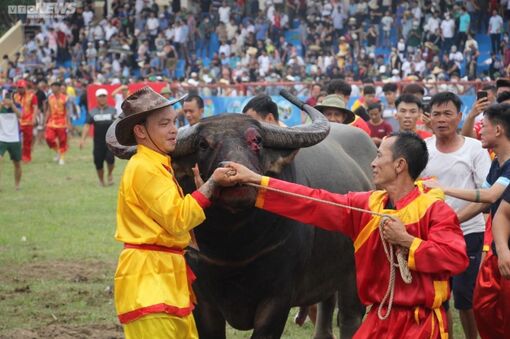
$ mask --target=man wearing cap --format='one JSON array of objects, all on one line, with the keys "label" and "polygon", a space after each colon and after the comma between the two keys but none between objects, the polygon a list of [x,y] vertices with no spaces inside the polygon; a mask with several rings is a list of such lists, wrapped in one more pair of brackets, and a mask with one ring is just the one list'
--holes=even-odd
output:
[{"label": "man wearing cap", "polygon": [[38,112],[38,99],[34,92],[26,89],[27,85],[26,80],[19,80],[16,84],[17,91],[13,97],[14,103],[20,107],[21,109],[20,127],[23,141],[22,146],[22,161],[27,163],[31,161],[31,151],[33,139],[33,132]]},{"label": "man wearing cap", "polygon": [[67,111],[67,102],[68,100],[67,95],[61,92],[61,82],[56,81],[51,84],[52,95],[49,95],[45,111],[45,138],[48,146],[56,152],[55,160],[62,166],[64,163],[64,155],[68,148],[67,139],[67,128],[71,125]]},{"label": "man wearing cap", "polygon": [[101,186],[105,186],[104,175],[104,163],[106,160],[108,172],[107,177],[109,187],[113,184],[113,179],[112,174],[114,167],[114,156],[108,148],[106,144],[106,132],[116,117],[116,110],[108,105],[108,91],[104,88],[96,90],[97,107],[90,111],[87,116],[86,122],[82,131],[82,134],[80,142],[80,149],[82,149],[89,131],[90,125],[93,124],[94,126],[93,152],[94,162],[99,180]]},{"label": "man wearing cap", "polygon": [[345,107],[345,103],[338,95],[334,94],[330,94],[324,98],[320,104],[315,106],[315,108],[324,114],[328,121],[333,122],[344,124],[349,124],[353,126],[361,129],[370,135],[370,130],[368,126],[364,120],[358,117],[350,110]]},{"label": "man wearing cap", "polygon": [[204,209],[210,205],[210,199],[217,185],[227,185],[227,168],[218,168],[209,179],[194,192],[185,195],[175,178],[169,155],[175,150],[177,131],[175,124],[176,114],[172,106],[176,101],[169,101],[149,87],[145,87],[131,94],[122,104],[123,117],[115,127],[115,136],[120,144],[126,146],[136,146],[136,153],[128,162],[121,180],[118,197],[116,239],[124,244],[125,249],[121,252],[115,276],[115,304],[119,319],[123,325],[126,338],[198,338],[197,332],[192,314],[194,298],[191,286],[194,276],[185,261],[183,250],[190,242],[190,231],[205,220]]}]

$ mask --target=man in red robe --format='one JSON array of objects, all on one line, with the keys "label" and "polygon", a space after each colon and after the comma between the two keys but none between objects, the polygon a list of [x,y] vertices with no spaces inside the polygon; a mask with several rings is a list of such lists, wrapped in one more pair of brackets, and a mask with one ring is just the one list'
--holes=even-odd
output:
[{"label": "man in red robe", "polygon": [[[354,338],[447,338],[447,320],[441,304],[449,298],[450,290],[449,281],[451,276],[463,272],[468,266],[465,243],[458,220],[453,210],[435,195],[421,192],[414,182],[427,164],[428,154],[426,145],[416,134],[403,132],[387,138],[382,142],[376,158],[372,163],[374,182],[380,190],[368,192],[352,192],[342,195],[262,176],[237,163],[228,163],[236,172],[230,179],[232,183],[253,183],[262,185],[257,198],[256,206],[274,213],[328,230],[342,232],[354,241],[358,293],[363,304],[371,307],[364,322],[356,333]],[[394,292],[391,311],[383,300],[388,289],[390,278],[390,268],[381,237],[388,243],[407,253],[407,264],[413,280],[406,284],[397,272],[394,282]],[[368,213],[331,205],[269,190],[272,188],[388,215],[387,219]]]}]

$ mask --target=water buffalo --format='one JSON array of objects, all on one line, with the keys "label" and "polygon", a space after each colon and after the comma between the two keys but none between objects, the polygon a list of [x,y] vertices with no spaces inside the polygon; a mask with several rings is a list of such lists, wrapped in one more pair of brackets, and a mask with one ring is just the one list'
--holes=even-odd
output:
[{"label": "water buffalo", "polygon": [[[257,194],[256,188],[242,186],[223,189],[217,193],[212,206],[206,210],[206,221],[194,231],[200,251],[189,250],[187,259],[198,278],[194,285],[198,300],[195,315],[200,338],[225,338],[225,322],[240,330],[253,330],[252,338],[280,338],[291,307],[321,302],[315,334],[315,338],[332,338],[331,323],[335,292],[339,294],[341,337],[350,337],[361,323],[361,308],[356,291],[352,242],[342,234],[329,232],[271,214],[253,207]],[[198,124],[179,133],[177,147],[171,156],[176,176],[186,192],[194,190],[192,167],[197,162],[204,181],[224,160],[241,163],[255,171],[286,180],[341,193],[370,189],[370,162],[375,157],[376,149],[369,137],[357,128],[336,124],[329,124],[322,114],[309,106],[304,106],[311,116],[313,123],[292,128],[284,128],[259,122],[245,115],[231,114],[206,118]],[[112,127],[106,137],[116,156],[127,157],[134,150],[121,147],[116,142]]]}]

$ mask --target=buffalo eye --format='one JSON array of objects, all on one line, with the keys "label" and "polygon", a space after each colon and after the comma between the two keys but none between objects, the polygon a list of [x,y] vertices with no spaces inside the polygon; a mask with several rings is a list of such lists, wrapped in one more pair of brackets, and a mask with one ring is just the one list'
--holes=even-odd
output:
[{"label": "buffalo eye", "polygon": [[209,147],[208,143],[204,140],[203,139],[199,141],[199,145],[198,145],[200,150],[207,150]]}]

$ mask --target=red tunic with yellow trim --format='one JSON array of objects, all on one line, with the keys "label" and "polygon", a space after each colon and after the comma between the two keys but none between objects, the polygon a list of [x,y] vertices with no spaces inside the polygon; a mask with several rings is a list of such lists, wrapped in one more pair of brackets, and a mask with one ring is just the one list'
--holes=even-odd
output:
[{"label": "red tunic with yellow trim", "polygon": [[364,131],[369,135],[370,135],[370,129],[368,125],[363,119],[356,115],[354,121],[350,123],[350,125],[358,128]]},{"label": "red tunic with yellow trim", "polygon": [[51,128],[64,128],[68,127],[67,124],[68,121],[67,116],[66,104],[67,100],[67,96],[61,93],[57,95],[53,94],[48,97],[49,113],[48,121],[47,122],[47,126]]},{"label": "red tunic with yellow trim", "polygon": [[38,105],[37,97],[33,91],[27,91],[24,95],[17,93],[14,94],[13,98],[16,103],[21,106],[22,114],[20,118],[20,126],[34,126],[34,107]]},{"label": "red tunic with yellow trim", "polygon": [[261,189],[255,205],[259,208],[331,231],[338,231],[350,237],[354,243],[358,292],[363,305],[374,305],[356,335],[357,338],[401,338],[403,333],[408,337],[422,338],[427,337],[444,337],[446,329],[446,319],[440,305],[449,298],[450,289],[448,281],[451,276],[463,272],[468,266],[465,241],[456,215],[451,208],[433,194],[423,194],[417,187],[395,204],[395,209],[386,209],[388,198],[386,191],[360,192],[353,192],[343,195],[264,177],[262,181],[262,185],[355,207],[396,216],[402,220],[406,226],[408,233],[416,237],[409,251],[408,264],[412,274],[412,284],[405,284],[398,273],[395,280],[394,307],[388,319],[383,321],[377,317],[377,307],[381,302],[386,292],[390,274],[389,265],[383,247],[378,229],[381,218],[370,214],[332,206],[313,201],[286,195],[283,200],[281,193]]},{"label": "red tunic with yellow trim", "polygon": [[115,238],[126,245],[120,256],[115,275],[115,306],[121,323],[128,323],[148,314],[155,313],[164,313],[181,317],[190,316],[194,306],[192,302],[193,296],[190,285],[193,278],[188,270],[182,251],[191,241],[190,230],[205,220],[204,208],[211,203],[197,190],[191,195],[184,195],[173,174],[170,158],[138,144],[136,154],[131,158],[126,166],[120,185],[117,209],[117,225]]}]

